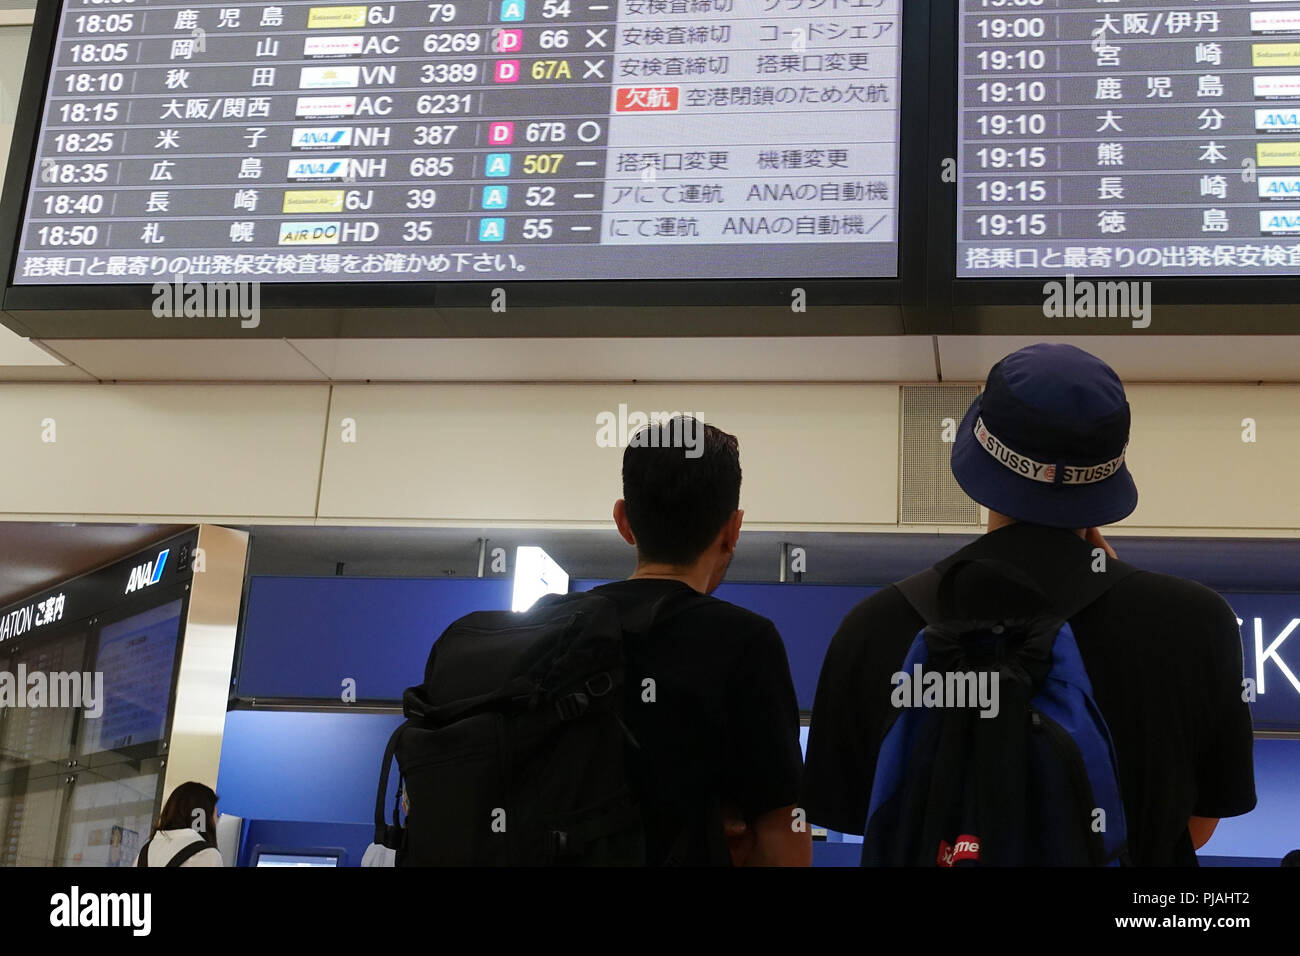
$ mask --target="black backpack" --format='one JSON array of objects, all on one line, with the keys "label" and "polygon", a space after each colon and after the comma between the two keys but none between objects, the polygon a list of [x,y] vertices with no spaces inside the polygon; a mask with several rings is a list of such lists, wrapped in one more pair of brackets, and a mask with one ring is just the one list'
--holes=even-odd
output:
[{"label": "black backpack", "polygon": [[[408,688],[403,697],[404,722],[391,736],[382,763],[375,809],[375,841],[395,850],[397,866],[465,865],[646,865],[646,839],[635,778],[636,742],[625,723],[624,636],[644,633],[657,621],[692,604],[699,596],[674,593],[621,617],[613,600],[594,593],[544,596],[527,612],[485,611],[471,613],[451,624],[432,647],[422,684]],[[400,782],[389,823],[383,815],[392,758],[396,757]],[[403,791],[409,800],[404,825],[399,814]]]},{"label": "black backpack", "polygon": [[[1006,562],[980,559],[955,561],[944,573],[926,571],[896,585],[926,622],[895,677],[895,715],[882,743],[874,777],[862,858],[863,866],[933,866],[1018,865],[1051,866],[1121,865],[1127,861],[1125,815],[1111,735],[1097,705],[1068,619],[1136,569],[1114,560],[1105,572],[1074,577],[1067,606],[1058,610],[1033,579]],[[982,711],[970,697],[977,682],[985,682],[993,705]],[[1020,613],[1007,616],[1009,595]]]}]

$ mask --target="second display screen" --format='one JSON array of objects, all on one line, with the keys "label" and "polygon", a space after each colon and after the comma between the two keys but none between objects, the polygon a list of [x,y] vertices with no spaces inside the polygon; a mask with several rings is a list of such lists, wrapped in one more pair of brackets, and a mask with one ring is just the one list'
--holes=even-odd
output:
[{"label": "second display screen", "polygon": [[961,0],[959,32],[959,187],[957,277],[1002,278],[1077,275],[1207,276],[1300,275],[1300,2],[1099,2],[1095,0]]}]

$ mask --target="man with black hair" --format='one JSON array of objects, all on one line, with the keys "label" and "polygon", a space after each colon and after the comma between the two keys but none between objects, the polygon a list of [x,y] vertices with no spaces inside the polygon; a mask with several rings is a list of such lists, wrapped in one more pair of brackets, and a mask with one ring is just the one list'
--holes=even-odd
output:
[{"label": "man with black hair", "polygon": [[649,862],[695,865],[809,865],[812,836],[796,807],[801,773],[798,705],[783,644],[772,621],[708,595],[721,583],[734,553],[743,518],[739,505],[741,474],[736,437],[688,416],[652,423],[630,437],[623,459],[623,497],[614,504],[613,516],[621,536],[637,550],[637,569],[629,579],[595,589],[616,602],[622,612],[657,603],[654,625],[644,634],[627,637],[627,723],[640,748],[636,765],[646,829]]},{"label": "man with black hair", "polygon": [[[1023,573],[1055,609],[1075,608],[1068,621],[1114,747],[1131,863],[1138,865],[1197,865],[1195,851],[1208,841],[1220,818],[1243,814],[1255,807],[1251,716],[1242,694],[1242,645],[1235,614],[1222,598],[1199,583],[1123,566],[1098,529],[1128,516],[1137,507],[1137,489],[1125,463],[1131,412],[1117,374],[1100,359],[1068,344],[1042,344],[1022,349],[995,365],[959,428],[951,455],[952,473],[969,496],[989,509],[988,534],[935,565],[934,572],[880,590],[849,612],[833,639],[820,675],[808,745],[804,803],[811,821],[842,832],[863,833],[883,737],[894,715],[891,680],[927,619],[921,610],[935,601],[940,574],[969,561],[1002,561]],[[997,605],[1001,617],[1020,611],[1016,597],[989,583],[975,589],[975,598]]]}]

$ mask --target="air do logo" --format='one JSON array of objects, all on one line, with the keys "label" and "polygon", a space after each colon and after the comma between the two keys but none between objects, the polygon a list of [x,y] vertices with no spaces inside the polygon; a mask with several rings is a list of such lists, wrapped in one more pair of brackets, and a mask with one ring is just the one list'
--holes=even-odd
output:
[{"label": "air do logo", "polygon": [[154,560],[132,568],[126,588],[124,593],[129,594],[135,591],[157,584],[161,579],[171,549],[163,549]]}]

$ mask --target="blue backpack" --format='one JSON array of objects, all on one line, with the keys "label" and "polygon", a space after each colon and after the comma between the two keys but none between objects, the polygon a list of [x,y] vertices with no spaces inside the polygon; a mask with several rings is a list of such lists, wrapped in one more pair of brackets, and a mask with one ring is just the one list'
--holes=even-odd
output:
[{"label": "blue backpack", "polygon": [[981,558],[956,561],[941,574],[933,568],[896,585],[928,625],[914,639],[900,671],[894,675],[891,700],[897,711],[880,747],[869,806],[862,858],[863,866],[1098,866],[1126,864],[1126,826],[1114,750],[1108,728],[1092,696],[1092,688],[1068,620],[1135,568],[1113,561],[1104,573],[1090,574],[1067,590],[1073,606],[1057,611],[1032,579],[1005,562]]}]

